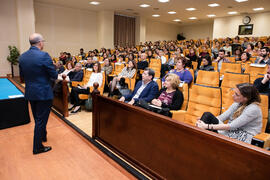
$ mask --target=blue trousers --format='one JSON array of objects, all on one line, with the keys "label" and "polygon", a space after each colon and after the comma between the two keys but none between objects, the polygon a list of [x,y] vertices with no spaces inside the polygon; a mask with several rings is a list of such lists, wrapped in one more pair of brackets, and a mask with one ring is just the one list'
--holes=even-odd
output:
[{"label": "blue trousers", "polygon": [[42,140],[46,140],[47,136],[46,126],[48,121],[49,116],[52,105],[52,100],[48,100],[34,101],[30,100],[31,107],[35,122],[34,134],[33,151],[36,151],[43,148],[44,147],[42,144]]}]

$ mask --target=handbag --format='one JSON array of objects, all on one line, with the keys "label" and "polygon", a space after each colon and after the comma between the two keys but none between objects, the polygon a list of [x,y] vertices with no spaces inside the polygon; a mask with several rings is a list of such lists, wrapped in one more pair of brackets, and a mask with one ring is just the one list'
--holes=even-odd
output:
[{"label": "handbag", "polygon": [[90,94],[88,98],[85,102],[85,106],[86,110],[91,111],[92,111],[93,107],[92,102],[92,97]]},{"label": "handbag", "polygon": [[165,116],[172,117],[172,113],[171,113],[169,108],[163,108],[152,105],[150,105],[145,101],[146,100],[140,99],[135,105],[143,108],[156,113],[160,114]]}]

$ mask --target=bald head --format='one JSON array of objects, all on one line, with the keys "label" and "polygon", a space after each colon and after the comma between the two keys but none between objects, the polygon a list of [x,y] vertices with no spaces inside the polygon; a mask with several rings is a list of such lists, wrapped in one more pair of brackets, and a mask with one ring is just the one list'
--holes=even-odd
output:
[{"label": "bald head", "polygon": [[30,35],[29,40],[29,41],[31,45],[34,45],[40,42],[41,41],[43,41],[43,39],[42,35],[37,33],[34,33]]},{"label": "bald head", "polygon": [[43,42],[44,40],[41,34],[35,33],[34,33],[30,35],[29,40],[31,46],[35,46],[42,50],[44,45]]}]

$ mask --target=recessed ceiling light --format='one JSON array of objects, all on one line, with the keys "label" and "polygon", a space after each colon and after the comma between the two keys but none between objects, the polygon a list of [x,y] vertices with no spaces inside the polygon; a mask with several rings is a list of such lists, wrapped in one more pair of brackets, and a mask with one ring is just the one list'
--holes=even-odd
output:
[{"label": "recessed ceiling light", "polygon": [[196,10],[196,8],[186,8],[187,11],[192,11]]},{"label": "recessed ceiling light", "polygon": [[220,5],[216,3],[211,3],[213,4],[208,4],[209,7],[216,7],[220,6]]},{"label": "recessed ceiling light", "polygon": [[245,2],[249,0],[235,0],[235,1],[240,3],[241,2]]},{"label": "recessed ceiling light", "polygon": [[206,16],[210,17],[215,17],[217,15],[213,14],[210,14]]},{"label": "recessed ceiling light", "polygon": [[157,0],[162,3],[166,3],[170,1],[168,0]]},{"label": "recessed ceiling light", "polygon": [[265,9],[262,7],[258,8],[253,8],[254,11],[258,11],[263,10]]},{"label": "recessed ceiling light", "polygon": [[145,4],[141,4],[140,7],[145,8],[150,6],[151,5]]},{"label": "recessed ceiling light", "polygon": [[160,15],[158,14],[155,14],[151,16],[155,17],[160,17]]},{"label": "recessed ceiling light", "polygon": [[237,12],[235,11],[231,11],[233,12],[228,12],[228,14],[233,15],[233,14],[237,14]]},{"label": "recessed ceiling light", "polygon": [[176,19],[172,21],[178,22],[182,21],[180,19]]},{"label": "recessed ceiling light", "polygon": [[93,1],[88,3],[94,5],[99,5],[100,3],[101,2]]},{"label": "recessed ceiling light", "polygon": [[197,17],[190,17],[189,19],[193,20],[197,19]]},{"label": "recessed ceiling light", "polygon": [[174,11],[169,11],[168,14],[176,14],[176,12]]}]

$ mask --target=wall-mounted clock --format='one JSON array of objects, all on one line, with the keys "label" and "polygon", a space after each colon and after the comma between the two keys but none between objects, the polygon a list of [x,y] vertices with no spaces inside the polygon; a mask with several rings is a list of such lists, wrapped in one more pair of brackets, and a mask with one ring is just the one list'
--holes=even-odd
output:
[{"label": "wall-mounted clock", "polygon": [[242,21],[243,21],[243,24],[249,24],[251,22],[251,18],[249,16],[245,16]]}]

